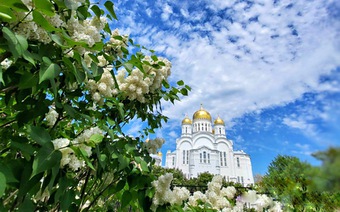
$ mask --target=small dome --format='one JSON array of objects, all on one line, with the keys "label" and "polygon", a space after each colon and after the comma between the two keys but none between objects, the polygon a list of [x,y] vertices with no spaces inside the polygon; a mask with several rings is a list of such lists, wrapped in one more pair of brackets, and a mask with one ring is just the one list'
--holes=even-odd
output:
[{"label": "small dome", "polygon": [[191,126],[192,122],[191,119],[186,116],[182,121],[182,125],[185,124],[190,124]]},{"label": "small dome", "polygon": [[225,125],[223,120],[219,117],[214,121],[214,125]]},{"label": "small dome", "polygon": [[196,111],[193,116],[194,121],[196,119],[205,119],[211,121],[211,116],[209,112],[202,108],[204,107],[201,106],[200,110]]},{"label": "small dome", "polygon": [[160,156],[162,156],[162,152],[158,152],[158,156],[162,157]]}]

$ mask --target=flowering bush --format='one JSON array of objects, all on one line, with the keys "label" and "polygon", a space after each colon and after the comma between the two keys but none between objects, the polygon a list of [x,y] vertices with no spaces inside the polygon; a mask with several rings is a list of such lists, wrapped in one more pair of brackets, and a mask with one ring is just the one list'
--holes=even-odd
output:
[{"label": "flowering bush", "polygon": [[[121,35],[117,29],[111,30],[111,23],[115,18],[114,5],[111,1],[69,0],[12,0],[0,2],[0,133],[2,140],[0,144],[0,199],[2,203],[0,211],[26,210],[33,211],[46,211],[115,210],[129,207],[140,210],[148,210],[152,203],[151,197],[153,176],[150,172],[153,161],[149,154],[155,152],[163,143],[163,139],[156,139],[146,144],[142,141],[144,136],[161,126],[167,118],[161,114],[160,101],[178,101],[180,95],[187,95],[190,88],[180,80],[175,87],[169,85],[168,78],[171,72],[171,63],[166,59],[155,55],[153,51],[142,53],[140,48],[126,35]],[[133,119],[137,119],[147,122],[147,126],[139,137],[133,138],[125,135],[120,128]]]},{"label": "flowering bush", "polygon": [[278,202],[274,201],[269,197],[263,194],[258,194],[253,190],[248,191],[239,196],[236,196],[236,190],[234,186],[222,187],[222,176],[218,175],[214,176],[211,182],[208,183],[208,190],[204,193],[197,191],[190,195],[190,192],[185,188],[180,188],[176,187],[172,190],[170,189],[170,185],[173,178],[172,174],[168,173],[161,176],[155,181],[152,184],[156,190],[153,199],[152,210],[156,211],[158,207],[162,207],[172,211],[175,208],[180,211],[221,211],[225,212],[229,211],[240,212],[247,210],[264,211],[262,210],[277,212],[282,211],[282,205]]}]

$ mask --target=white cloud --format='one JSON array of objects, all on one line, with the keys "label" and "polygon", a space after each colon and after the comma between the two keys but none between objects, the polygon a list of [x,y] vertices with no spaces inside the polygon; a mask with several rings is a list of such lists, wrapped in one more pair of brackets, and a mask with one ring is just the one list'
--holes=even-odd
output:
[{"label": "white cloud", "polygon": [[149,8],[147,8],[145,12],[146,12],[146,13],[150,18],[152,15],[152,10]]},{"label": "white cloud", "polygon": [[161,16],[163,21],[167,21],[168,20],[170,16],[173,12],[172,7],[168,4],[166,2],[163,8],[163,12]]},{"label": "white cloud", "polygon": [[310,155],[314,152],[316,152],[314,151],[316,150],[312,151],[310,145],[306,144],[297,143],[294,145],[296,149],[292,150],[292,153],[305,155],[309,156]]},{"label": "white cloud", "polygon": [[[216,1],[205,1],[214,11],[207,12],[206,8],[194,7],[190,9],[190,23],[187,19],[179,18],[187,15],[188,8],[175,10],[176,3],[162,2],[160,17],[169,28],[161,29],[154,26],[150,27],[154,23],[138,24],[132,20],[127,23],[128,30],[135,33],[138,42],[156,50],[171,59],[173,66],[171,80],[176,81],[182,79],[193,88],[191,93],[180,102],[175,104],[163,104],[165,114],[171,118],[167,127],[178,127],[185,114],[193,114],[203,102],[205,108],[216,118],[218,113],[229,125],[231,120],[248,113],[278,106],[283,106],[300,98],[305,92],[323,92],[328,91],[339,92],[339,81],[327,82],[320,82],[320,76],[330,74],[332,70],[340,66],[339,23],[334,17],[329,16],[330,0],[320,1],[280,1],[275,5],[270,1],[265,0],[257,1],[251,6],[235,1]],[[302,118],[286,117],[285,124],[312,132],[314,128],[309,122]],[[228,15],[221,15],[225,7],[232,7],[227,10]],[[203,22],[208,15],[210,22]],[[249,22],[250,17],[255,20]],[[291,3],[291,7],[285,8]]]}]

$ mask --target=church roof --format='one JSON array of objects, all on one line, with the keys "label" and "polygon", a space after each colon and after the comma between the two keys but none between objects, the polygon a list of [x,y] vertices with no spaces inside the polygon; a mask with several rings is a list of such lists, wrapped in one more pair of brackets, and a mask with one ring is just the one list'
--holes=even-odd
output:
[{"label": "church roof", "polygon": [[225,125],[223,120],[218,116],[218,118],[214,121],[214,125]]},{"label": "church roof", "polygon": [[210,113],[204,109],[203,108],[201,104],[201,108],[193,114],[193,120],[200,119],[205,119],[210,121],[212,120],[211,117]]},{"label": "church roof", "polygon": [[191,125],[192,123],[191,119],[187,116],[182,120],[182,126],[183,124],[187,124]]}]

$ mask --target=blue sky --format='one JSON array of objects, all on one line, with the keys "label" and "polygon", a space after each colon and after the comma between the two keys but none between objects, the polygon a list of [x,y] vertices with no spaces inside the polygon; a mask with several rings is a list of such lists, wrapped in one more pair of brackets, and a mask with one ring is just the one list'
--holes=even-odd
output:
[{"label": "blue sky", "polygon": [[[200,0],[194,1],[180,0],[122,0],[115,1],[116,11],[119,21],[113,23],[113,27],[117,27],[122,34],[128,34],[135,42],[155,50],[158,55],[168,58],[173,64],[172,74],[169,80],[173,83],[182,79],[192,87],[192,92],[174,105],[165,103],[163,112],[171,119],[162,129],[157,131],[156,136],[165,138],[166,142],[162,148],[162,152],[175,149],[175,141],[180,135],[180,124],[186,113],[190,116],[202,105],[215,118],[219,115],[226,123],[227,137],[234,141],[234,149],[246,151],[252,158],[254,173],[264,174],[270,162],[279,154],[296,156],[315,165],[319,164],[310,154],[316,151],[324,150],[331,146],[340,146],[340,2],[336,0],[257,0],[250,1],[236,0]],[[135,135],[142,127],[142,123],[135,121],[126,128],[127,133]]]}]

